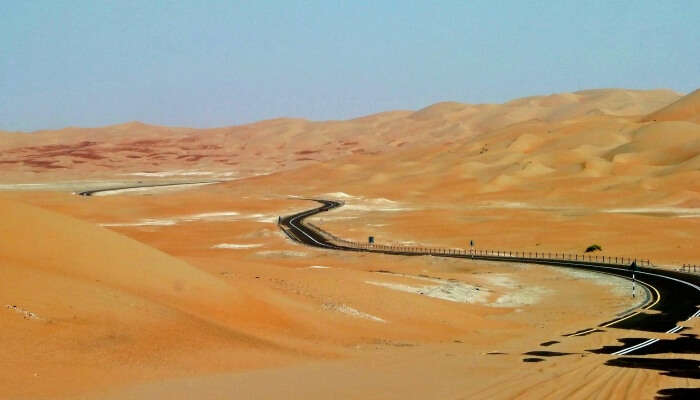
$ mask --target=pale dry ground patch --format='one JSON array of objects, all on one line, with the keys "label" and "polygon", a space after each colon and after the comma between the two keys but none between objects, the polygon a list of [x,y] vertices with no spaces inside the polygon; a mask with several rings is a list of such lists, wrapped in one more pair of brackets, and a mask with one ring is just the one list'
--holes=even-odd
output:
[{"label": "pale dry ground patch", "polygon": [[[633,301],[597,283],[544,267],[440,259],[436,257],[399,257],[361,253],[341,253],[300,246],[281,235],[273,220],[235,217],[255,214],[278,215],[309,208],[313,203],[280,195],[255,193],[254,186],[229,183],[185,192],[84,198],[59,192],[3,193],[5,218],[15,215],[5,232],[26,232],[4,243],[2,264],[9,265],[0,303],[17,304],[43,318],[37,322],[9,312],[2,313],[3,342],[14,343],[3,356],[5,364],[15,366],[2,377],[7,397],[58,397],[83,393],[80,397],[125,396],[148,398],[157,395],[215,397],[232,390],[245,395],[284,396],[290,389],[287,385],[308,373],[327,383],[318,386],[317,399],[327,395],[342,372],[358,376],[345,397],[375,388],[386,398],[409,395],[413,386],[398,387],[403,378],[438,370],[451,371],[423,387],[435,393],[466,393],[465,378],[472,389],[494,382],[493,370],[510,371],[522,365],[522,353],[536,349],[538,343],[593,325],[633,306]],[[174,216],[212,215],[225,218],[188,218],[171,225],[99,227],[102,223],[174,218]],[[460,290],[441,297],[431,297],[366,282]],[[452,301],[459,292],[479,288],[479,301]],[[152,253],[161,269],[149,272],[142,252]],[[192,298],[179,292],[181,284],[186,288],[194,282],[201,282]],[[231,249],[211,248],[220,243],[261,246]],[[293,395],[309,396],[313,385],[301,385]],[[279,384],[262,387],[254,383],[275,376]],[[581,298],[595,299],[595,307],[580,307]],[[377,366],[373,377],[361,367],[368,362]],[[509,353],[505,356],[486,355],[493,351]],[[380,376],[387,384],[375,386]],[[538,288],[534,298],[528,288]]]}]

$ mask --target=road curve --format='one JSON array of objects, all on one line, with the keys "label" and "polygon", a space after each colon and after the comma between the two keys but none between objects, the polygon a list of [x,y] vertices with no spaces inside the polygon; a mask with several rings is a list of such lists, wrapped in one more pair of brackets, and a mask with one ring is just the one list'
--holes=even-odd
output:
[{"label": "road curve", "polygon": [[[684,329],[676,323],[700,316],[698,308],[700,301],[700,277],[675,271],[668,271],[642,267],[637,270],[638,282],[649,289],[651,297],[641,311],[632,312],[600,324],[595,328],[584,329],[566,336],[576,336],[592,333],[604,327],[610,327],[655,332],[676,333]],[[415,256],[429,255],[442,257],[465,258],[493,261],[530,263],[575,268],[610,274],[630,279],[631,272],[629,268],[611,264],[569,260],[555,260],[535,258],[456,253],[444,252],[440,253],[430,252],[408,251],[339,245],[331,242],[319,229],[303,223],[304,219],[312,215],[328,211],[344,205],[337,201],[317,199],[308,199],[320,202],[322,206],[288,216],[280,217],[279,226],[290,239],[308,245],[332,250],[381,253],[394,255]],[[601,352],[619,355],[625,355],[656,343],[658,339],[637,339],[626,342],[623,347],[607,346]],[[220,183],[218,181],[203,182],[148,184],[87,190],[74,193],[83,196],[91,196],[96,193],[118,190],[155,187]],[[643,313],[647,310],[659,311],[654,314]]]},{"label": "road curve", "polygon": [[[598,327],[586,329],[573,333],[567,336],[576,336],[595,332],[601,328],[610,327],[662,333],[676,333],[684,328],[677,323],[700,316],[700,277],[674,271],[659,270],[652,268],[638,267],[636,274],[639,283],[647,286],[652,296],[642,310],[629,313],[609,321],[601,323]],[[305,218],[340,207],[342,203],[330,200],[310,199],[319,202],[323,206],[279,218],[279,226],[290,239],[308,245],[332,250],[366,252],[411,256],[427,255],[456,258],[466,258],[493,261],[531,263],[580,269],[615,275],[631,280],[631,268],[618,265],[594,262],[504,256],[445,253],[439,255],[434,252],[404,251],[393,249],[377,249],[369,247],[360,248],[347,245],[332,243],[328,238],[328,234],[303,222]],[[658,339],[639,339],[626,342],[624,346],[607,346],[600,352],[618,355],[625,355],[657,343]],[[657,313],[645,313],[646,310],[653,310]]]}]

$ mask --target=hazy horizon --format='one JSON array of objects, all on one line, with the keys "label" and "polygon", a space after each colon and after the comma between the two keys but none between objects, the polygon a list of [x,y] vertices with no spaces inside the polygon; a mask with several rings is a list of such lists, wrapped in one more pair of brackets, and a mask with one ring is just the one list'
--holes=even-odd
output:
[{"label": "hazy horizon", "polygon": [[700,29],[694,22],[700,14],[700,4],[688,1],[665,4],[603,4],[583,5],[572,2],[533,5],[507,1],[502,7],[489,7],[490,2],[450,2],[435,6],[398,2],[365,5],[298,2],[271,2],[251,4],[208,3],[124,2],[108,5],[78,1],[69,6],[43,1],[0,5],[6,23],[0,29],[0,50],[5,56],[0,64],[0,130],[29,131],[77,126],[102,126],[134,121],[162,125],[204,128],[243,124],[272,118],[289,117],[322,120],[347,119],[389,110],[418,109],[443,100],[476,103],[499,103],[520,97],[601,88],[650,89],[667,88],[684,94],[696,89],[700,54],[691,50],[700,40]]},{"label": "hazy horizon", "polygon": [[[81,129],[100,128],[123,125],[134,124],[142,124],[152,126],[158,126],[174,128],[193,129],[212,129],[253,124],[260,122],[275,120],[304,120],[312,122],[346,121],[389,112],[414,111],[418,111],[436,104],[454,102],[451,100],[442,100],[434,103],[427,104],[413,109],[401,109],[379,110],[365,114],[349,116],[344,118],[317,119],[293,116],[272,116],[261,119],[241,122],[207,126],[162,124],[152,122],[145,120],[138,120],[118,121],[111,123],[92,125],[81,125],[73,124],[49,128],[44,128],[32,130],[3,130],[9,132],[30,133],[74,128]],[[540,93],[525,95],[504,100],[502,103],[471,103],[467,101],[460,103],[478,105],[489,104],[500,104],[524,98],[554,95],[564,93],[573,93],[591,90],[638,90],[643,91],[666,90],[673,90],[666,88],[634,89],[619,88],[591,88],[573,92]],[[673,91],[682,96],[688,94],[688,92],[681,92]]]}]

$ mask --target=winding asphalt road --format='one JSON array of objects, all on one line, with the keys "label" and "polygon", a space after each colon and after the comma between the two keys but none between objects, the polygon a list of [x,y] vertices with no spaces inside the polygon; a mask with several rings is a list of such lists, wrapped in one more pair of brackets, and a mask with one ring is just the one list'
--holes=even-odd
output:
[{"label": "winding asphalt road", "polygon": [[[636,270],[637,282],[646,287],[651,296],[641,310],[631,312],[601,324],[597,327],[580,330],[565,336],[577,336],[593,333],[607,327],[654,332],[676,333],[684,329],[677,323],[700,316],[700,277],[679,272],[640,267]],[[410,251],[397,248],[389,249],[385,248],[357,247],[332,243],[320,230],[303,223],[304,218],[340,207],[342,203],[330,200],[312,199],[323,204],[319,207],[288,216],[280,217],[279,224],[281,228],[292,240],[308,245],[331,250],[378,253],[407,256],[420,256],[429,255],[442,257],[463,258],[492,261],[530,263],[581,269],[619,276],[627,279],[631,278],[631,268],[618,265],[594,262],[488,255],[480,255],[449,252],[422,252],[414,247]],[[658,339],[636,339],[625,340],[624,346],[607,346],[599,352],[620,355],[632,353],[657,343]],[[87,190],[76,193],[82,196],[90,196],[96,193],[117,190],[153,187],[206,184],[219,182],[209,181],[205,182],[150,184]],[[645,313],[650,309],[657,313]]]},{"label": "winding asphalt road", "polygon": [[[699,316],[700,294],[700,277],[683,273],[652,268],[638,267],[636,271],[637,282],[646,286],[651,295],[644,307],[640,310],[623,315],[612,320],[601,323],[598,327],[580,330],[566,336],[578,336],[592,333],[606,327],[653,332],[675,333],[684,329],[678,323]],[[416,251],[403,251],[399,248],[385,249],[366,247],[359,248],[351,245],[340,245],[332,243],[316,228],[303,223],[305,218],[340,207],[342,203],[329,200],[312,199],[323,206],[288,216],[280,217],[279,224],[282,229],[292,240],[308,245],[327,249],[343,251],[369,252],[408,256],[417,256],[430,255],[434,256],[508,262],[532,263],[562,267],[574,268],[619,276],[631,280],[631,268],[618,265],[594,262],[516,257],[509,257],[446,253],[440,254]],[[652,345],[659,339],[636,338],[625,341],[624,346],[607,346],[600,352],[617,355],[625,355]],[[652,309],[654,313],[646,313]]]}]

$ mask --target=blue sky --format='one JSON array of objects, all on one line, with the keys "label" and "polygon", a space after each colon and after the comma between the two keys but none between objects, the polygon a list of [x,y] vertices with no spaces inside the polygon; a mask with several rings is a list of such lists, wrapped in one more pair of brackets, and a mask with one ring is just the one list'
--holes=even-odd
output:
[{"label": "blue sky", "polygon": [[98,126],[137,120],[157,124],[202,127],[231,125],[284,116],[318,119],[343,119],[394,109],[416,109],[445,99],[470,103],[499,102],[523,96],[605,87],[669,88],[686,93],[700,86],[700,1],[692,1],[324,1],[28,1],[0,0],[0,129],[29,131],[74,126]]}]

